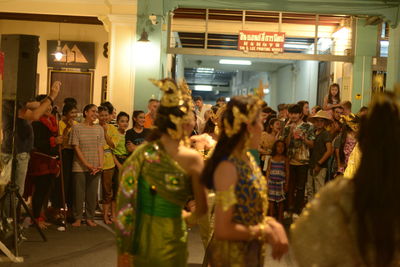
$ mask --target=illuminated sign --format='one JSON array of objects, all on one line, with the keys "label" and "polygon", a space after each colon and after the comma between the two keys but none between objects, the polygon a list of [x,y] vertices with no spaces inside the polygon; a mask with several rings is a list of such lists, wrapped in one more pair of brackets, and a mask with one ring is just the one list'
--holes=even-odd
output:
[{"label": "illuminated sign", "polygon": [[248,31],[240,31],[238,41],[238,50],[242,51],[257,52],[263,52],[282,53],[284,50],[285,33],[279,32],[270,32]]}]

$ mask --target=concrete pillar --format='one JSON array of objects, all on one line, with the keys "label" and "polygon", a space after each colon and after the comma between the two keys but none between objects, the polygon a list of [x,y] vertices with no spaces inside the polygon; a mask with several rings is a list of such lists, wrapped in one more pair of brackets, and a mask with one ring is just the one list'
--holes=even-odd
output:
[{"label": "concrete pillar", "polygon": [[400,82],[400,26],[398,26],[394,29],[390,28],[389,37],[389,50],[387,66],[387,77],[386,86],[387,90],[393,90],[393,88],[394,84]]},{"label": "concrete pillar", "polygon": [[353,68],[352,101],[351,99],[353,105],[352,110],[354,113],[358,112],[361,107],[369,104],[371,98],[372,76],[372,57],[376,55],[376,51],[378,38],[378,25],[373,25],[365,26],[365,19],[357,19],[356,23],[355,44],[355,52]]},{"label": "concrete pillar", "polygon": [[108,78],[107,99],[112,103],[119,103],[116,106],[117,112],[122,111],[132,114],[133,109],[135,82],[135,59],[134,47],[136,35],[136,15],[115,15],[113,14],[98,18],[103,22],[106,29],[109,33],[109,73]]}]

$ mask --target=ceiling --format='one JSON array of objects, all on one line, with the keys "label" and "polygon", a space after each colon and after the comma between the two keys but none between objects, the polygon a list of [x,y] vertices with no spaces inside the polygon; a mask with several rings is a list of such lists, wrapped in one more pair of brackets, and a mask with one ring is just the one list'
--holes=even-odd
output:
[{"label": "ceiling", "polygon": [[273,72],[282,67],[292,63],[295,61],[287,60],[264,59],[258,58],[241,58],[241,60],[249,60],[253,63],[249,66],[235,65],[222,65],[218,63],[220,59],[238,59],[236,58],[210,56],[183,55],[183,60],[185,69],[184,73],[186,81],[192,88],[196,85],[211,85],[215,88],[213,89],[222,92],[230,91],[230,83],[232,79],[238,71],[257,72]]}]

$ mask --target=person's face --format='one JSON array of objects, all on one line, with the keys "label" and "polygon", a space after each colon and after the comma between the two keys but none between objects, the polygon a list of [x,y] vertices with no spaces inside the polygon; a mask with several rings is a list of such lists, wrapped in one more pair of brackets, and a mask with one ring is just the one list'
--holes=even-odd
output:
[{"label": "person's face", "polygon": [[282,118],[287,118],[288,116],[288,110],[286,109],[282,110],[279,112],[279,117]]},{"label": "person's face", "polygon": [[283,142],[278,142],[276,148],[277,154],[282,155],[284,154],[285,147]]},{"label": "person's face", "polygon": [[124,131],[127,130],[127,129],[129,125],[129,121],[128,117],[124,116],[122,116],[122,118],[121,116],[117,122],[118,128]]},{"label": "person's face", "polygon": [[87,122],[91,122],[93,123],[98,117],[98,113],[97,106],[94,106],[90,108],[90,109],[85,112],[85,117],[86,115],[85,119]]},{"label": "person's face", "polygon": [[225,101],[217,101],[217,106],[222,107],[225,105]]},{"label": "person's face", "polygon": [[336,108],[333,113],[333,116],[335,120],[339,121],[341,117],[341,116],[343,113],[343,109],[339,108]]},{"label": "person's face", "polygon": [[338,94],[339,90],[340,89],[336,86],[332,86],[331,89],[331,94],[332,96],[336,96]]},{"label": "person's face", "polygon": [[316,118],[314,121],[314,125],[316,129],[321,129],[325,127],[325,120],[320,118]]},{"label": "person's face", "polygon": [[316,109],[314,108],[312,108],[311,112],[311,116],[314,116],[316,113]]},{"label": "person's face", "polygon": [[268,113],[262,112],[261,113],[262,121],[265,122],[268,116]]},{"label": "person's face", "polygon": [[149,112],[153,114],[157,111],[159,104],[159,102],[155,101],[153,101],[148,104],[148,108]]},{"label": "person's face", "polygon": [[201,108],[203,105],[203,101],[201,100],[197,100],[196,99],[195,104],[198,108]]},{"label": "person's face", "polygon": [[289,117],[292,122],[298,122],[301,116],[301,114],[299,113],[289,113]]},{"label": "person's face", "polygon": [[281,130],[281,122],[279,121],[275,121],[273,125],[272,126],[272,130],[275,132],[280,132]]},{"label": "person's face", "polygon": [[144,127],[145,119],[145,115],[144,113],[140,113],[135,119],[137,124],[141,127]]},{"label": "person's face", "polygon": [[52,111],[53,107],[51,104],[46,110],[44,114],[46,116],[50,116]]},{"label": "person's face", "polygon": [[182,129],[185,136],[190,136],[190,135],[193,131],[196,123],[195,120],[195,118],[193,112],[189,112],[185,120],[182,124]]},{"label": "person's face", "polygon": [[109,111],[102,111],[98,113],[99,123],[102,124],[106,124],[109,120],[110,116],[108,112]]},{"label": "person's face", "polygon": [[261,112],[260,112],[255,121],[255,122],[249,124],[247,128],[252,140],[251,141],[252,144],[257,145],[256,147],[260,144],[262,132],[263,132],[263,122]]},{"label": "person's face", "polygon": [[307,104],[304,104],[303,109],[303,115],[308,116],[309,114],[309,104],[305,103]]},{"label": "person's face", "polygon": [[73,110],[69,111],[66,117],[67,117],[67,120],[71,120],[69,119],[75,120],[77,116],[77,109],[71,109]]}]

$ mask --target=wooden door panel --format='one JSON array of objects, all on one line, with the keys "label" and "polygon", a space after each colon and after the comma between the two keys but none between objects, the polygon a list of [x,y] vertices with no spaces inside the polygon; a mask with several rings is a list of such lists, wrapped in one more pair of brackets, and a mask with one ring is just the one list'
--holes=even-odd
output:
[{"label": "wooden door panel", "polygon": [[82,112],[83,107],[88,104],[92,101],[91,97],[92,93],[92,73],[65,72],[52,71],[51,74],[51,84],[55,81],[59,80],[62,84],[60,92],[55,102],[55,106],[56,104],[60,112],[62,110],[63,102],[64,98],[69,97],[73,97],[77,100],[77,104],[78,112]]}]

